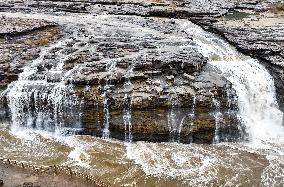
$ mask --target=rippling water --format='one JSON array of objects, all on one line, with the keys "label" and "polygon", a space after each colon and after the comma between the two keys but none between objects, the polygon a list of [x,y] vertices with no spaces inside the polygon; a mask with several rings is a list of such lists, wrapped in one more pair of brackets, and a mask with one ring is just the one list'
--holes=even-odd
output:
[{"label": "rippling water", "polygon": [[3,127],[0,129],[0,145],[1,155],[13,159],[30,162],[40,165],[53,165],[53,164],[70,166],[76,170],[80,170],[101,178],[102,180],[118,186],[283,186],[284,182],[284,154],[283,143],[276,144],[264,143],[262,147],[253,147],[248,144],[222,143],[210,145],[167,143],[149,143],[145,142],[127,143],[114,140],[106,140],[89,136],[78,136],[74,135],[65,137],[40,131],[24,131],[12,132]]}]

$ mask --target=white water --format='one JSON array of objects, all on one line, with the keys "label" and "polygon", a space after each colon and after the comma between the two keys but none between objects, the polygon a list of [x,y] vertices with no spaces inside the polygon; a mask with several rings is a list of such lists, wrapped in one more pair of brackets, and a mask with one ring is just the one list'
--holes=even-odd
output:
[{"label": "white water", "polygon": [[203,55],[209,58],[209,64],[216,68],[219,72],[231,82],[233,87],[236,91],[238,99],[239,114],[248,131],[250,140],[252,144],[258,144],[262,142],[284,142],[284,129],[282,125],[283,115],[281,111],[278,108],[273,78],[265,68],[257,61],[248,57],[244,56],[239,53],[231,46],[224,41],[213,35],[206,32],[199,27],[189,22],[181,23],[181,30],[184,30],[188,35],[193,37],[194,42],[196,43],[199,50]]},{"label": "white water", "polygon": [[[283,169],[283,161],[284,153],[283,149],[284,141],[284,129],[282,125],[283,114],[277,107],[274,83],[273,79],[267,70],[255,60],[240,54],[232,47],[224,41],[215,36],[204,31],[198,26],[186,21],[180,21],[181,29],[187,33],[189,37],[193,37],[195,43],[198,50],[205,56],[209,57],[209,64],[229,80],[236,91],[238,98],[239,115],[247,129],[249,136],[249,142],[236,144],[226,143],[221,143],[205,147],[195,145],[183,147],[179,144],[164,144],[160,145],[140,142],[135,144],[129,144],[127,148],[127,156],[141,166],[146,174],[152,176],[164,176],[176,178],[181,177],[184,181],[188,181],[191,186],[212,186],[212,180],[218,184],[220,170],[218,167],[227,167],[236,171],[235,175],[228,178],[223,173],[226,183],[221,186],[243,186],[242,177],[248,177],[247,182],[257,177],[250,174],[257,171],[249,167],[246,162],[252,160],[256,165],[261,161],[256,158],[240,158],[241,164],[234,163],[235,155],[237,158],[243,154],[255,154],[263,156],[267,159],[269,164],[261,173],[261,182],[252,185],[271,186],[283,186],[284,182]],[[230,155],[222,155],[218,150],[220,148],[222,153]],[[195,166],[195,159],[200,160]],[[217,134],[214,141],[218,141]],[[216,118],[220,117],[218,112]],[[265,162],[260,164],[264,166]],[[225,148],[229,148],[226,152]]]},{"label": "white water", "polygon": [[125,133],[125,141],[128,142],[132,142],[133,140],[132,129],[133,131],[132,120],[132,112],[131,108],[132,102],[131,93],[133,90],[133,86],[130,79],[131,79],[131,76],[133,76],[133,71],[137,62],[139,62],[138,58],[134,63],[131,64],[127,71],[126,78],[126,80],[124,84],[124,91],[123,89],[124,95],[124,105],[123,114],[123,118]]},{"label": "white water", "polygon": [[103,99],[104,109],[104,126],[103,133],[102,137],[106,139],[106,138],[110,138],[111,134],[110,133],[109,127],[110,127],[109,121],[110,121],[110,100],[109,96],[111,93],[114,86],[111,82],[115,71],[116,70],[117,60],[109,60],[106,65],[107,75],[106,81],[106,85],[104,87]]}]

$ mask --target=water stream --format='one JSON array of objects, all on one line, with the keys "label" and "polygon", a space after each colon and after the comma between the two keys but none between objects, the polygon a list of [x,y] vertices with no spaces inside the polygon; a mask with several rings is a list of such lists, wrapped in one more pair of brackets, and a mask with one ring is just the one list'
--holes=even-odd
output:
[{"label": "water stream", "polygon": [[231,46],[224,41],[215,36],[204,31],[199,27],[191,23],[182,23],[181,28],[193,38],[198,48],[203,55],[209,58],[209,63],[224,75],[232,84],[237,93],[238,99],[239,114],[249,133],[249,136],[251,143],[260,143],[264,141],[275,142],[284,141],[283,137],[284,129],[282,124],[283,116],[282,112],[278,108],[274,83],[273,78],[265,68],[265,67],[258,63],[258,61],[245,56],[239,53]]}]

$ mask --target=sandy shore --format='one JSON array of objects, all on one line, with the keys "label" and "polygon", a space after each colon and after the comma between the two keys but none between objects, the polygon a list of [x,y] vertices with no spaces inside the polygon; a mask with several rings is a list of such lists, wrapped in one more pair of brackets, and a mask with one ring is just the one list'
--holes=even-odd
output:
[{"label": "sandy shore", "polygon": [[73,176],[60,173],[56,174],[52,172],[44,172],[38,173],[34,171],[31,169],[24,169],[18,166],[13,165],[1,162],[0,163],[0,187],[16,187],[14,186],[21,187],[65,187],[87,187],[102,186],[93,182],[87,181],[78,177]]}]

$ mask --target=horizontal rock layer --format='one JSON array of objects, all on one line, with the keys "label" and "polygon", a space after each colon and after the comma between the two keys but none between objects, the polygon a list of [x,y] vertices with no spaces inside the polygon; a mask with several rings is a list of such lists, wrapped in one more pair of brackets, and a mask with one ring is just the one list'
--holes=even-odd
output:
[{"label": "horizontal rock layer", "polygon": [[18,74],[23,71],[23,67],[30,63],[34,59],[38,57],[40,52],[39,47],[47,44],[59,38],[61,32],[59,28],[55,23],[51,23],[43,20],[14,18],[8,18],[4,16],[0,19],[0,52],[1,56],[0,63],[0,87],[6,87],[9,83],[18,79]]}]

